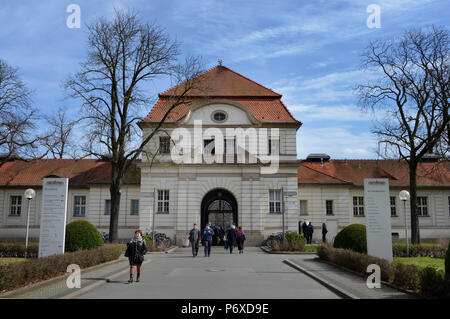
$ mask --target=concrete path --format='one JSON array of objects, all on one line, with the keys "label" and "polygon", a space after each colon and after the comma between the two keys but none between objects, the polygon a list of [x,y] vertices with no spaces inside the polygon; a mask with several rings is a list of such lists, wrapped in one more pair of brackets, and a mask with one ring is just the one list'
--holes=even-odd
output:
[{"label": "concrete path", "polygon": [[296,255],[294,256],[286,256],[287,260],[299,266],[303,269],[317,277],[325,283],[338,288],[343,292],[355,299],[414,299],[419,297],[414,295],[402,292],[398,290],[382,284],[380,288],[369,289],[366,284],[366,278],[357,275],[321,261],[314,255]]},{"label": "concrete path", "polygon": [[171,254],[154,254],[150,256],[152,263],[143,267],[143,272],[140,283],[128,284],[129,275],[123,275],[114,280],[84,294],[78,297],[83,299],[122,298],[200,299],[237,299],[241,298],[252,299],[308,299],[312,298],[335,299],[340,297],[308,276],[282,262],[287,257],[282,255],[273,255],[265,253],[258,248],[251,247],[247,248],[244,254],[240,255],[236,252],[232,256],[220,247],[214,247],[210,258],[204,257],[201,248],[198,257],[192,257],[190,248],[181,248]]}]

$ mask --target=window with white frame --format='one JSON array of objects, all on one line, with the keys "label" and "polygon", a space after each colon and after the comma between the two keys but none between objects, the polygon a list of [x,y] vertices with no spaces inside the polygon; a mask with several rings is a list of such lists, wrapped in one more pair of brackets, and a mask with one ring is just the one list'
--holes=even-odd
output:
[{"label": "window with white frame", "polygon": [[19,216],[21,215],[22,201],[22,196],[18,195],[14,195],[10,196],[10,216]]},{"label": "window with white frame", "polygon": [[333,215],[333,201],[331,200],[326,200],[326,215]]},{"label": "window with white frame", "polygon": [[85,217],[86,211],[86,196],[74,196],[74,207],[73,216],[76,217]]},{"label": "window with white frame", "polygon": [[106,215],[110,215],[111,213],[111,200],[107,199],[109,200],[105,200],[105,210],[104,214]]},{"label": "window with white frame", "polygon": [[157,212],[158,213],[169,213],[169,190],[158,190]]},{"label": "window with white frame", "polygon": [[300,214],[301,216],[305,216],[308,215],[307,208],[307,200],[300,200]]},{"label": "window with white frame", "polygon": [[354,216],[364,216],[364,198],[360,196],[354,196],[353,199],[353,210]]},{"label": "window with white frame", "polygon": [[269,212],[272,213],[281,213],[281,190],[269,190]]},{"label": "window with white frame", "polygon": [[139,200],[135,199],[132,199],[131,202],[131,215],[138,215],[139,213]]},{"label": "window with white frame", "polygon": [[417,198],[417,206],[418,210],[417,212],[418,216],[428,216],[428,210],[427,201],[427,197],[423,197],[419,196]]},{"label": "window with white frame", "polygon": [[395,196],[391,196],[390,199],[390,203],[391,217],[393,217],[397,216],[396,207],[396,198]]}]

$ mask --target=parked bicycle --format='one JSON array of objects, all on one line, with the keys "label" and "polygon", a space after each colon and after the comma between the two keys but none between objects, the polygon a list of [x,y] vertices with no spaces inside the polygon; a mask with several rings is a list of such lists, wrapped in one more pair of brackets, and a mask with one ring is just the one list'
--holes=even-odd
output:
[{"label": "parked bicycle", "polygon": [[166,248],[171,246],[172,245],[172,241],[170,237],[169,237],[164,233],[152,232],[148,232],[150,233],[146,233],[145,235],[150,237],[153,240],[155,240],[156,246],[156,248]]}]

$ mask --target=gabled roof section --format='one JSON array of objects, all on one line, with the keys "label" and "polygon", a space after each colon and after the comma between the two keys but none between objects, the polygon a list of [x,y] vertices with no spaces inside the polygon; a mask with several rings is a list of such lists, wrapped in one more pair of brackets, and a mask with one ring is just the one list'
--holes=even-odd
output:
[{"label": "gabled roof section", "polygon": [[[187,96],[196,97],[203,97],[207,96],[212,97],[268,97],[281,98],[282,95],[273,91],[266,87],[230,69],[224,66],[219,65],[200,74],[196,78],[199,84],[202,89],[194,89],[187,94]],[[183,83],[165,91],[159,94],[159,97],[170,97],[175,95],[182,90],[177,90],[178,87],[183,87]]]}]

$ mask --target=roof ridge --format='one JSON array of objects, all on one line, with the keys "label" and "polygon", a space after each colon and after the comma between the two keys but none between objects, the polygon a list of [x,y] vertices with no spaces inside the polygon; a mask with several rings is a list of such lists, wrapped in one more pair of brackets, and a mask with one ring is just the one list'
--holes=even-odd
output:
[{"label": "roof ridge", "polygon": [[332,178],[335,179],[336,179],[343,182],[353,184],[353,182],[345,180],[335,176],[319,171],[313,168],[308,166],[309,165],[303,165],[307,168],[316,172]]}]

